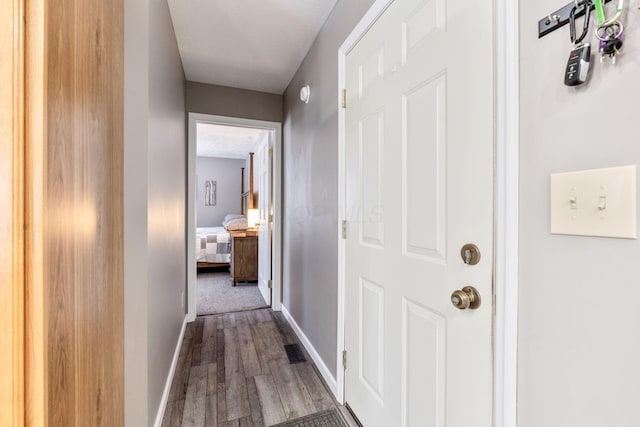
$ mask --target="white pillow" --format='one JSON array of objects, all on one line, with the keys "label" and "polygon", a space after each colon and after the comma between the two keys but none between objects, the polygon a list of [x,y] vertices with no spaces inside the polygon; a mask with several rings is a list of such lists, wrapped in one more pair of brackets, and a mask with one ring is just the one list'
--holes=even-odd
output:
[{"label": "white pillow", "polygon": [[244,215],[240,214],[228,214],[224,217],[223,224],[233,219],[244,218]]},{"label": "white pillow", "polygon": [[245,230],[248,228],[248,224],[246,218],[243,217],[241,218],[232,219],[226,223],[225,227],[228,231],[241,230]]}]

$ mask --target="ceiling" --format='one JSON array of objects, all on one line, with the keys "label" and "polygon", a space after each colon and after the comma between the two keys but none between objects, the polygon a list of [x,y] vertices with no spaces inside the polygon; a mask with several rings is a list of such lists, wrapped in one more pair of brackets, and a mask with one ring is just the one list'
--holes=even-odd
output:
[{"label": "ceiling", "polygon": [[244,159],[248,158],[250,152],[256,152],[262,143],[268,140],[269,130],[242,127],[221,125],[202,123],[196,123],[197,129],[196,128],[197,139],[197,156],[202,157],[211,157],[235,159]]},{"label": "ceiling", "polygon": [[278,94],[282,94],[293,77],[335,4],[335,0],[168,0],[179,49],[187,80],[192,81],[248,89]]}]

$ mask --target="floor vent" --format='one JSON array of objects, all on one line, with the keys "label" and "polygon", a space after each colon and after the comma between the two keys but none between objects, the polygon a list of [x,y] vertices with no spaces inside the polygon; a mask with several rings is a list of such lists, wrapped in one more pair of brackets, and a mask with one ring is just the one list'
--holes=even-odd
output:
[{"label": "floor vent", "polygon": [[302,350],[298,344],[288,344],[284,346],[285,350],[290,363],[291,364],[297,363],[306,362],[306,359],[302,351]]},{"label": "floor vent", "polygon": [[272,427],[347,427],[342,418],[336,409],[333,409],[313,414],[300,418],[278,424]]}]

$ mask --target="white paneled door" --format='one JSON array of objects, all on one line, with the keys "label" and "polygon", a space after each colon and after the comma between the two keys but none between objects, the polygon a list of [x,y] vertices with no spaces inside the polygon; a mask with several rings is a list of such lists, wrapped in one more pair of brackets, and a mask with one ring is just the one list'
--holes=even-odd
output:
[{"label": "white paneled door", "polygon": [[272,222],[270,221],[271,213],[271,152],[271,141],[266,141],[258,151],[256,155],[257,159],[258,187],[258,206],[260,217],[260,221],[258,243],[258,287],[267,305],[271,305],[271,290],[270,286],[271,276],[271,250]]},{"label": "white paneled door", "polygon": [[[345,346],[348,356],[345,383],[345,400],[366,427],[412,426],[439,427],[488,427],[492,425],[492,289],[493,239],[493,3],[467,0],[395,0],[347,55],[345,65],[347,100],[345,115],[347,241],[345,247]],[[482,298],[478,309],[461,310],[452,304],[452,293],[466,286],[474,286]],[[481,251],[480,263],[467,266],[460,254],[463,244],[474,243]]]}]

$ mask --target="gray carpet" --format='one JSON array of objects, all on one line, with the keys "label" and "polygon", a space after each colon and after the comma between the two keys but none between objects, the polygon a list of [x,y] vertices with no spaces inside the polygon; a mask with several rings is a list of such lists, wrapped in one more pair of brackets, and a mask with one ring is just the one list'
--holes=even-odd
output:
[{"label": "gray carpet", "polygon": [[257,283],[239,283],[233,288],[229,272],[214,272],[199,272],[197,278],[197,290],[198,294],[197,305],[197,316],[250,310],[267,307],[263,298],[258,289]]},{"label": "gray carpet", "polygon": [[273,427],[347,427],[336,409],[333,409],[321,412],[293,420],[278,424]]}]

